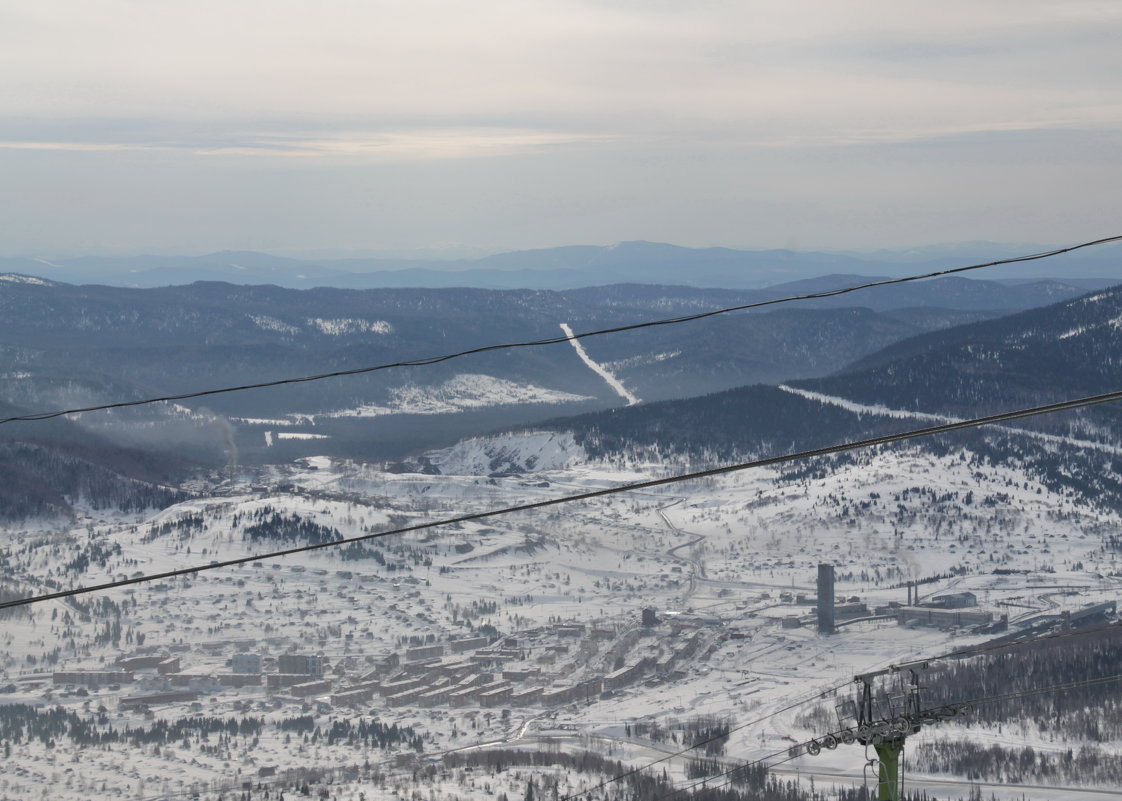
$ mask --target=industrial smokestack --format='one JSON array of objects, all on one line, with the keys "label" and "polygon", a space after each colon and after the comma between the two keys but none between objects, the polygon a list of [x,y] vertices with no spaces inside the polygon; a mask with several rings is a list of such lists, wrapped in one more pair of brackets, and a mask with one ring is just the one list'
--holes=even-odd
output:
[{"label": "industrial smokestack", "polygon": [[833,565],[823,563],[818,566],[817,601],[818,633],[823,634],[834,634],[836,630],[835,623],[835,578]]}]

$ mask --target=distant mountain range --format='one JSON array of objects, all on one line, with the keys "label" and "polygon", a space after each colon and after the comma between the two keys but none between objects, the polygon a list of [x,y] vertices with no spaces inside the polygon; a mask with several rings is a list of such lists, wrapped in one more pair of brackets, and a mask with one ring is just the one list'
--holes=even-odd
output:
[{"label": "distant mountain range", "polygon": [[[903,275],[1036,252],[1039,247],[981,243],[865,254],[712,248],[697,249],[650,242],[627,242],[611,246],[573,246],[503,253],[480,258],[454,260],[366,258],[324,259],[294,259],[247,251],[229,251],[200,256],[83,257],[54,260],[28,257],[0,259],[0,271],[39,276],[68,283],[150,288],[204,281],[223,281],[240,284],[269,284],[291,288],[410,288],[567,289],[625,283],[666,284],[699,287],[756,288],[833,273],[872,275]],[[1088,249],[1052,259],[1004,268],[998,277],[1019,278],[1060,277],[1089,289],[1105,284],[1082,279],[1122,279],[1122,246]]]}]

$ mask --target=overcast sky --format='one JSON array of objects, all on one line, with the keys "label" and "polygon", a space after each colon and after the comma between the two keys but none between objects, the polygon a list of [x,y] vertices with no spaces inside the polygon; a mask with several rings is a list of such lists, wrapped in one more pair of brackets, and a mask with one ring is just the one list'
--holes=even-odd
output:
[{"label": "overcast sky", "polygon": [[493,250],[644,239],[696,246],[871,248],[973,239],[1067,243],[1122,232],[1122,3],[1111,0],[880,1],[538,0],[306,0],[7,0],[0,7],[0,254],[253,249],[274,251],[475,247]]}]

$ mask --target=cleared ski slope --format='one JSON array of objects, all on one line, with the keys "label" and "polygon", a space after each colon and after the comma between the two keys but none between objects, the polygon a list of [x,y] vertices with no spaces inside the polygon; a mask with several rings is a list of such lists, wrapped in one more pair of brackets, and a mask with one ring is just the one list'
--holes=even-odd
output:
[{"label": "cleared ski slope", "polygon": [[580,341],[574,338],[574,334],[570,326],[566,323],[560,323],[560,327],[568,338],[570,343],[587,366],[603,378],[606,383],[621,397],[626,400],[628,406],[635,405],[642,402],[632,393],[609,371],[589,356]]},{"label": "cleared ski slope", "polygon": [[[885,416],[898,419],[909,419],[936,424],[960,422],[963,418],[888,408],[879,404],[873,405],[857,403],[837,396],[833,396],[779,384],[776,388],[805,398],[825,404],[837,406],[853,413]],[[1045,433],[1003,425],[995,426],[1011,432],[1024,435],[1044,442],[1100,451],[1114,455],[1122,454],[1122,448],[1094,441]]]}]

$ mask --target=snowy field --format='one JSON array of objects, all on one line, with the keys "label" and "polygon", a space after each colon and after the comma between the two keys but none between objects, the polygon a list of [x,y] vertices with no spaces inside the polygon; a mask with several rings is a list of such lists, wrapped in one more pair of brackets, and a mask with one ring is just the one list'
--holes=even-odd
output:
[{"label": "snowy field", "polygon": [[[188,735],[166,744],[79,744],[69,737],[12,740],[0,776],[0,799],[217,797],[249,782],[270,787],[269,768],[333,770],[329,798],[401,798],[418,788],[431,798],[521,798],[530,779],[565,794],[596,784],[603,776],[555,767],[443,767],[439,754],[501,747],[597,753],[629,765],[658,759],[679,746],[629,733],[638,722],[657,723],[669,731],[702,714],[732,721],[725,757],[752,761],[824,733],[799,726],[800,707],[768,718],[773,711],[851,681],[854,674],[980,642],[988,636],[935,628],[905,628],[883,619],[852,623],[831,637],[818,636],[800,594],[812,595],[819,562],[837,565],[837,593],[874,607],[906,602],[905,581],[918,579],[921,600],[947,591],[975,593],[980,608],[1017,620],[1119,598],[1117,558],[1102,546],[1121,521],[1040,486],[1015,469],[979,463],[966,451],[939,458],[904,449],[869,455],[836,470],[759,470],[370,540],[358,547],[332,548],[37,605],[9,616],[0,630],[1,704],[63,709],[121,732],[194,717],[260,718],[252,735]],[[303,537],[348,538],[695,469],[704,465],[589,463],[565,435],[538,434],[468,442],[430,457],[443,475],[395,473],[321,457],[260,470],[158,513],[127,517],[89,509],[80,521],[43,521],[4,532],[5,576],[22,595],[291,548]],[[331,703],[331,697],[378,673],[389,655],[472,636],[500,637],[511,644],[504,669],[535,675],[519,687],[564,688],[637,664],[685,653],[669,670],[575,702],[392,708],[379,694],[353,708]],[[122,710],[122,698],[168,690],[168,678],[140,668],[134,683],[89,688],[53,683],[52,672],[113,671],[118,658],[153,652],[180,657],[182,674],[199,677],[197,700]],[[231,657],[238,652],[261,654],[267,667],[285,653],[318,654],[331,689],[301,699],[260,686],[224,687],[204,679],[231,673]],[[783,764],[824,788],[861,783],[864,760],[858,745]],[[423,743],[380,747],[326,738],[333,722],[362,720],[411,728]],[[908,777],[940,799],[966,797],[971,787],[962,777]],[[1047,746],[1035,730],[992,732],[971,728],[968,736]],[[983,786],[987,798],[1056,798],[1056,790]],[[686,758],[664,762],[669,779],[688,785]],[[962,735],[949,726],[926,729],[908,743]],[[531,469],[519,475],[491,476],[495,459]],[[639,629],[641,610],[655,608],[662,622],[650,632]],[[1063,798],[1104,798],[1103,787],[1065,790]],[[311,735],[284,722],[305,716],[315,720]],[[584,623],[585,636],[568,640],[563,628]]]}]

